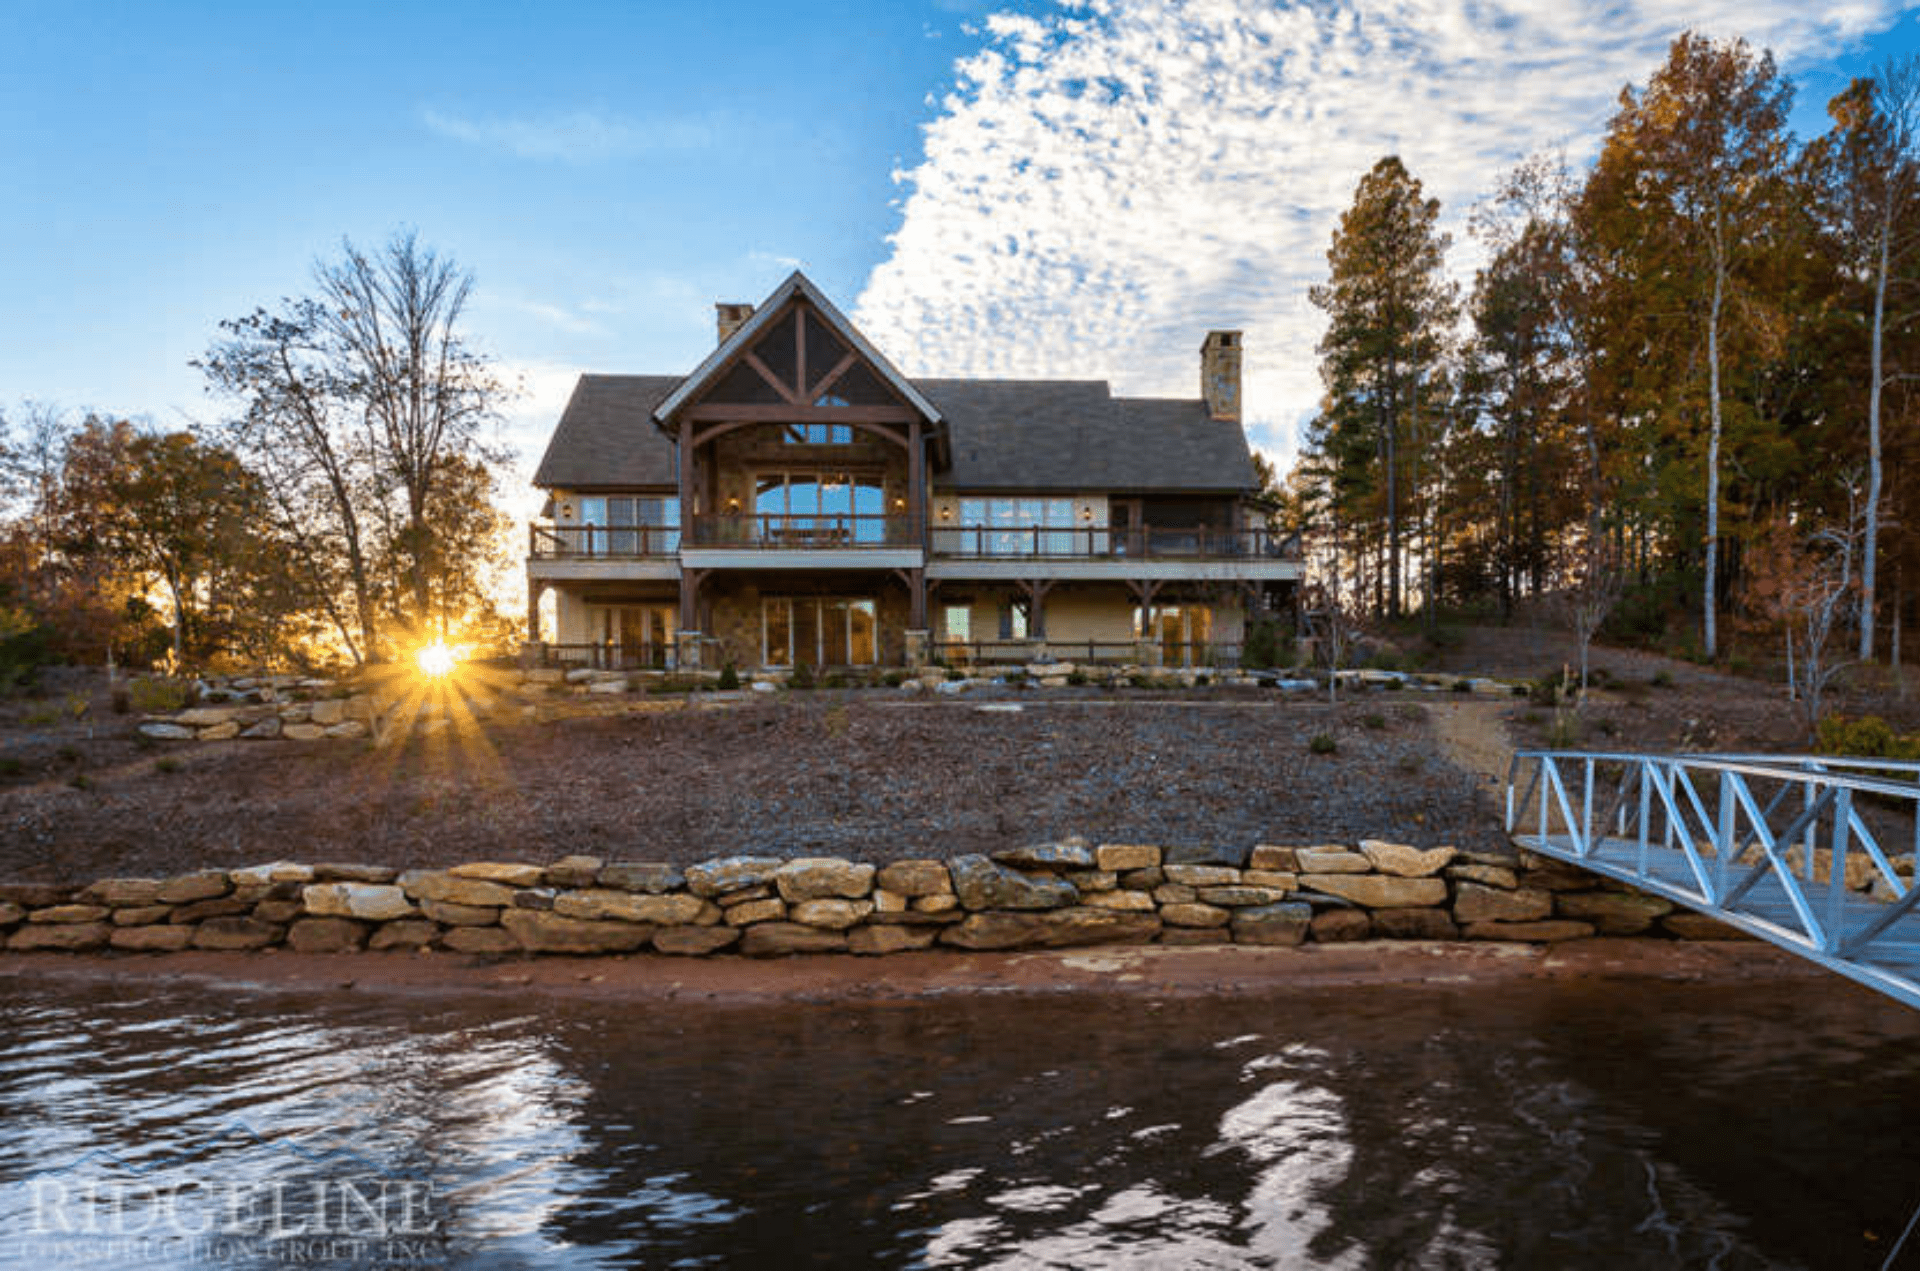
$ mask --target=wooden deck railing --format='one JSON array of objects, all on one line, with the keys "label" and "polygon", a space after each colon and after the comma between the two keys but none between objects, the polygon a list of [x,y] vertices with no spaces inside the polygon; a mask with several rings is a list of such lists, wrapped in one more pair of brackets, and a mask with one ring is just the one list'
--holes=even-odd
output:
[{"label": "wooden deck railing", "polygon": [[693,525],[693,545],[701,547],[733,547],[764,550],[822,550],[913,547],[919,543],[911,517],[873,514],[747,514],[696,516]]},{"label": "wooden deck railing", "polygon": [[530,529],[530,555],[537,558],[606,557],[622,558],[675,557],[680,549],[681,532],[678,526],[645,526],[625,527],[532,525]]},{"label": "wooden deck railing", "polygon": [[987,525],[936,525],[931,532],[931,548],[936,555],[981,558],[1240,558],[1291,559],[1299,556],[1297,538],[1261,528],[1166,527],[999,527]]},{"label": "wooden deck railing", "polygon": [[[935,525],[925,537],[934,556],[981,559],[1179,559],[1298,560],[1299,539],[1262,528],[1233,529],[1209,528],[1004,527]],[[745,514],[696,516],[688,546],[764,550],[825,550],[914,547],[923,541],[910,517],[872,514]],[[684,540],[679,526],[635,526],[629,527],[532,525],[529,552],[533,558],[671,558],[677,556]]]}]

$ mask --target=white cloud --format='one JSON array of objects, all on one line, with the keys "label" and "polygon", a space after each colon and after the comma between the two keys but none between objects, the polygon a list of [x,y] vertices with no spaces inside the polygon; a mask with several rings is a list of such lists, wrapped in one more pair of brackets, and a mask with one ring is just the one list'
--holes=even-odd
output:
[{"label": "white cloud", "polygon": [[714,142],[714,128],[708,121],[686,118],[639,120],[587,110],[518,118],[474,118],[432,108],[422,110],[422,120],[430,130],[448,138],[527,159],[582,163],[622,159],[663,151],[698,149]]},{"label": "white cloud", "polygon": [[1782,59],[1829,53],[1891,23],[1900,6],[1893,0],[1825,6],[1790,0],[1625,0],[1579,5],[1560,0],[1126,0],[1062,0],[1061,11],[1037,18],[999,12],[985,19],[982,47],[958,64],[959,84],[927,128],[924,162],[899,178],[908,192],[891,257],[875,269],[856,307],[856,321],[910,373],[1108,377],[1129,394],[1197,395],[1199,342],[1208,327],[1245,329],[1248,421],[1258,443],[1284,456],[1321,393],[1314,350],[1322,325],[1306,289],[1324,278],[1328,239],[1359,178],[1381,155],[1397,152],[1443,206],[1463,281],[1474,263],[1463,232],[1465,212],[1512,163],[1544,147],[1563,144],[1575,159],[1590,153],[1624,83],[1644,81],[1680,29],[1744,36]]}]

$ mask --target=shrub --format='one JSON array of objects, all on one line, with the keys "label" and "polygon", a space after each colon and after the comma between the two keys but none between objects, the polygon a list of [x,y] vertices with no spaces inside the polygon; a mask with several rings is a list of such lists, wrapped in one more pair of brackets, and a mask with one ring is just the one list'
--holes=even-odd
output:
[{"label": "shrub", "polygon": [[1451,691],[1458,693],[1471,693],[1473,688],[1472,681],[1468,679],[1462,678],[1454,681],[1451,687]]},{"label": "shrub", "polygon": [[727,662],[723,666],[717,681],[717,688],[723,691],[737,690],[742,686],[737,669],[733,663]]},{"label": "shrub", "polygon": [[154,762],[155,771],[164,774],[172,774],[180,771],[180,762],[172,756],[164,756]]},{"label": "shrub", "polygon": [[1249,625],[1243,638],[1241,664],[1245,669],[1268,669],[1292,664],[1294,656],[1293,635],[1278,621],[1273,619],[1260,619]]},{"label": "shrub", "polygon": [[19,758],[11,756],[0,757],[0,777],[14,777],[23,773],[26,765]]},{"label": "shrub", "polygon": [[1362,722],[1365,727],[1371,730],[1380,730],[1386,728],[1388,722],[1385,715],[1377,713],[1369,713],[1363,717]]},{"label": "shrub", "polygon": [[1671,688],[1675,685],[1671,675],[1667,670],[1662,669],[1656,672],[1650,679],[1650,684],[1656,688]]},{"label": "shrub", "polygon": [[1023,686],[1027,683],[1028,675],[1024,668],[1015,668],[1005,672],[1002,678],[1004,682],[1012,686],[1019,687]]},{"label": "shrub", "polygon": [[810,665],[801,661],[795,665],[787,681],[787,687],[794,690],[809,691],[818,687],[814,671]]},{"label": "shrub", "polygon": [[909,677],[904,671],[895,670],[886,672],[881,678],[881,683],[888,688],[897,688],[906,682]]},{"label": "shrub", "polygon": [[962,671],[956,668],[947,668],[945,679],[949,682],[957,682],[967,679],[967,675]]},{"label": "shrub", "polygon": [[1328,755],[1336,753],[1338,749],[1338,745],[1335,739],[1329,734],[1320,733],[1311,737],[1308,743],[1308,748],[1311,753],[1318,755]]},{"label": "shrub", "polygon": [[1576,747],[1581,740],[1582,730],[1579,717],[1571,712],[1558,710],[1548,725],[1546,736],[1546,746],[1550,749],[1570,749]]},{"label": "shrub", "polygon": [[1066,676],[1068,686],[1083,687],[1089,683],[1089,679],[1085,673],[1077,669]]},{"label": "shrub", "polygon": [[1817,751],[1823,754],[1916,761],[1920,761],[1920,734],[1899,735],[1882,717],[1869,715],[1850,719],[1836,713],[1822,719],[1817,728]]},{"label": "shrub", "polygon": [[1392,692],[1402,691],[1405,687],[1405,682],[1396,679],[1385,681],[1379,685],[1383,691]]},{"label": "shrub", "polygon": [[188,704],[192,694],[191,684],[183,680],[147,677],[133,679],[128,687],[128,699],[133,709],[145,714],[171,713],[184,709]]}]

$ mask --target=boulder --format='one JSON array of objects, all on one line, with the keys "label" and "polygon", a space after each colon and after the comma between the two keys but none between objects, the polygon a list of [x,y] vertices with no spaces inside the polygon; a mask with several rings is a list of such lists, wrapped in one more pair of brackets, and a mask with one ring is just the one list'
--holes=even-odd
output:
[{"label": "boulder", "polygon": [[1087,870],[1095,867],[1095,856],[1088,848],[1075,844],[1048,843],[1030,845],[992,852],[992,859],[999,864],[1022,870],[1051,873],[1060,873],[1072,870]]},{"label": "boulder", "polygon": [[1455,922],[1446,910],[1438,908],[1400,908],[1382,910],[1372,916],[1373,931],[1376,936],[1393,939],[1436,940],[1452,940],[1458,938],[1459,930]]},{"label": "boulder", "polygon": [[1285,900],[1288,890],[1255,886],[1234,886],[1202,887],[1197,889],[1197,900],[1202,903],[1228,908],[1234,908],[1270,905]]},{"label": "boulder", "polygon": [[106,945],[114,928],[103,922],[75,924],[26,924],[19,927],[7,941],[7,948],[11,951],[54,950],[81,952],[96,950]]},{"label": "boulder", "polygon": [[783,899],[790,904],[808,901],[837,898],[858,900],[871,892],[876,871],[873,865],[850,862],[839,858],[821,857],[817,858],[800,858],[787,862],[774,871],[773,881]]},{"label": "boulder", "polygon": [[520,951],[520,941],[511,933],[499,927],[462,926],[449,929],[442,937],[442,944],[451,951],[478,956],[498,956],[514,954]]},{"label": "boulder", "polygon": [[679,867],[665,863],[643,862],[617,862],[606,865],[599,870],[594,886],[657,895],[677,890],[685,886],[685,875]]},{"label": "boulder", "polygon": [[1591,922],[1602,935],[1630,935],[1643,933],[1658,920],[1673,911],[1674,906],[1662,898],[1639,893],[1596,891],[1559,893],[1554,898],[1554,909],[1557,917]]},{"label": "boulder", "polygon": [[967,949],[997,949],[1028,946],[1058,947],[1118,942],[1145,942],[1161,930],[1161,922],[1151,914],[1113,910],[1089,906],[1076,906],[1045,911],[993,911],[971,914],[965,921],[942,932],[940,942]]},{"label": "boulder", "polygon": [[254,906],[252,901],[236,896],[213,898],[175,907],[169,915],[169,922],[176,924],[193,924],[209,918],[230,917],[248,913]]},{"label": "boulder", "polygon": [[344,917],[376,921],[384,921],[415,916],[418,912],[398,885],[348,882],[324,882],[303,887],[302,898],[307,912],[316,916]]},{"label": "boulder", "polygon": [[880,888],[875,888],[872,898],[874,912],[881,914],[906,912],[910,904],[906,896]]},{"label": "boulder", "polygon": [[741,952],[750,957],[782,956],[791,954],[845,951],[848,939],[841,933],[796,923],[776,921],[756,924],[745,929],[740,945]]},{"label": "boulder", "polygon": [[1164,878],[1171,883],[1191,887],[1212,887],[1238,885],[1242,880],[1242,873],[1238,868],[1210,865],[1171,864],[1163,867]]},{"label": "boulder", "polygon": [[545,911],[553,911],[557,892],[550,888],[527,888],[513,891],[513,907],[518,908]]},{"label": "boulder", "polygon": [[12,884],[0,884],[0,902],[8,902],[27,908],[61,904],[75,897],[78,889],[62,885],[34,883],[16,883]]},{"label": "boulder", "polygon": [[873,912],[872,902],[864,900],[814,899],[791,905],[788,916],[791,920],[805,925],[833,930],[844,930],[857,924]]},{"label": "boulder", "polygon": [[547,882],[555,887],[570,888],[595,886],[599,871],[606,865],[604,859],[596,856],[570,855],[551,863],[545,871]]},{"label": "boulder", "polygon": [[951,894],[954,887],[945,861],[926,859],[915,859],[892,862],[879,868],[877,876],[877,886],[907,897],[925,897]]},{"label": "boulder", "polygon": [[740,935],[738,928],[723,926],[671,926],[656,929],[653,939],[653,949],[663,954],[686,956],[699,956],[709,954],[735,943]]},{"label": "boulder", "polygon": [[739,927],[761,922],[782,920],[786,917],[787,909],[785,902],[774,896],[763,900],[753,901],[731,907],[724,911],[725,922],[730,926]]},{"label": "boulder", "polygon": [[197,733],[198,740],[207,742],[231,739],[236,737],[240,734],[241,728],[238,722],[230,721],[212,726],[199,729]]},{"label": "boulder", "polygon": [[695,896],[711,897],[738,889],[772,882],[775,874],[786,862],[778,858],[750,856],[735,856],[704,861],[686,869],[686,885]]},{"label": "boulder", "polygon": [[1160,867],[1161,861],[1161,849],[1156,845],[1103,844],[1094,849],[1095,867],[1100,870],[1118,873],[1139,869]]},{"label": "boulder", "polygon": [[1155,866],[1122,872],[1119,877],[1119,884],[1123,888],[1150,892],[1166,883],[1164,867]]},{"label": "boulder", "polygon": [[175,952],[185,949],[192,942],[195,932],[193,927],[173,925],[140,925],[114,928],[109,938],[111,948],[134,952]]},{"label": "boulder", "polygon": [[1452,847],[1438,847],[1424,851],[1407,845],[1374,840],[1362,840],[1359,845],[1361,852],[1379,873],[1406,878],[1422,878],[1437,874],[1455,859],[1456,849]]},{"label": "boulder", "polygon": [[109,879],[95,882],[82,890],[79,898],[85,902],[110,906],[115,908],[149,906],[155,903],[161,880],[155,879]]},{"label": "boulder", "polygon": [[418,919],[402,919],[383,923],[375,928],[368,942],[368,948],[375,950],[400,949],[418,949],[429,945],[439,934],[439,927],[430,921]]},{"label": "boulder", "polygon": [[502,907],[512,904],[513,888],[478,879],[460,877],[446,871],[428,870],[412,870],[401,875],[396,882],[408,896],[417,900],[428,900],[471,906]]},{"label": "boulder", "polygon": [[1270,888],[1289,892],[1299,889],[1298,875],[1292,872],[1254,869],[1243,870],[1242,881],[1245,885]]},{"label": "boulder", "polygon": [[157,740],[194,740],[197,735],[195,728],[165,722],[150,722],[139,725],[138,731],[141,736]]},{"label": "boulder", "polygon": [[235,887],[267,886],[284,883],[302,883],[314,880],[314,870],[306,865],[290,862],[281,861],[237,869],[229,872]]},{"label": "boulder", "polygon": [[1373,863],[1363,854],[1339,848],[1325,847],[1308,847],[1295,849],[1297,873],[1306,874],[1364,874],[1373,872]]},{"label": "boulder", "polygon": [[229,877],[224,871],[206,870],[163,880],[155,890],[153,899],[165,903],[185,903],[225,895],[230,889]]},{"label": "boulder", "polygon": [[1596,932],[1590,923],[1564,920],[1525,922],[1489,921],[1470,924],[1465,927],[1464,936],[1470,940],[1498,940],[1537,943],[1555,942],[1592,937]]},{"label": "boulder", "polygon": [[284,725],[278,717],[269,716],[251,724],[241,731],[240,736],[244,739],[273,739],[282,736]]},{"label": "boulder", "polygon": [[315,882],[345,882],[375,884],[393,883],[399,871],[383,866],[353,863],[330,862],[315,865],[311,874]]},{"label": "boulder", "polygon": [[237,709],[230,707],[201,706],[181,711],[172,717],[175,723],[195,728],[205,728],[228,723],[234,720],[239,713]]},{"label": "boulder", "polygon": [[1201,903],[1176,903],[1161,905],[1159,913],[1163,921],[1170,926],[1205,928],[1224,926],[1230,922],[1231,914],[1227,909]]},{"label": "boulder", "polygon": [[959,899],[954,893],[949,892],[939,894],[927,895],[914,898],[910,905],[914,912],[929,914],[947,914],[961,909]]},{"label": "boulder", "polygon": [[326,729],[316,724],[300,722],[284,722],[281,731],[283,737],[290,740],[303,741],[319,740],[326,736]]},{"label": "boulder", "polygon": [[27,922],[32,923],[64,924],[97,922],[109,917],[112,911],[106,905],[67,904],[37,909],[27,915]]},{"label": "boulder", "polygon": [[1166,927],[1158,934],[1157,943],[1170,946],[1216,946],[1230,942],[1230,932],[1223,928],[1194,928]]},{"label": "boulder", "polygon": [[313,702],[310,708],[309,719],[313,724],[325,727],[341,724],[347,717],[345,699],[328,698]]},{"label": "boulder", "polygon": [[1115,890],[1118,886],[1118,877],[1114,872],[1095,870],[1067,871],[1063,877],[1084,895]]},{"label": "boulder", "polygon": [[517,909],[502,912],[501,924],[518,942],[521,948],[531,952],[590,954],[628,952],[643,948],[651,938],[652,928],[638,923],[619,921],[596,921],[571,918],[555,912]]},{"label": "boulder", "polygon": [[1520,886],[1530,889],[1560,892],[1592,890],[1600,886],[1602,878],[1573,866],[1543,860],[1539,867],[1526,870],[1520,877]]},{"label": "boulder", "polygon": [[774,897],[774,889],[767,885],[760,885],[726,893],[714,898],[712,902],[724,909],[751,902],[765,900]]},{"label": "boulder", "polygon": [[1456,896],[1453,908],[1455,919],[1464,924],[1494,921],[1499,922],[1525,922],[1548,918],[1553,911],[1554,901],[1550,892],[1532,889],[1502,890],[1470,882],[1456,884]]},{"label": "boulder", "polygon": [[[303,902],[298,899],[270,899],[261,901],[253,906],[250,912],[253,917],[262,921],[282,925],[290,923],[300,918],[304,912]],[[115,917],[117,924],[119,912],[130,911],[117,911]]]},{"label": "boulder", "polygon": [[0,926],[9,926],[19,923],[24,917],[26,912],[23,907],[8,901],[0,901]]},{"label": "boulder", "polygon": [[1372,919],[1365,911],[1352,908],[1337,908],[1316,912],[1310,927],[1312,938],[1319,943],[1344,943],[1366,940],[1372,933]]},{"label": "boulder", "polygon": [[847,935],[847,951],[861,955],[884,955],[930,947],[938,937],[938,929],[889,924],[856,928]]},{"label": "boulder", "polygon": [[1146,893],[1127,890],[1116,890],[1108,892],[1099,892],[1083,896],[1081,902],[1084,906],[1131,912],[1152,912],[1155,908],[1152,897]]},{"label": "boulder", "polygon": [[303,953],[330,953],[357,950],[366,943],[368,928],[365,923],[338,917],[300,919],[287,928],[286,942],[291,949]]},{"label": "boulder", "polygon": [[1234,942],[1242,944],[1277,946],[1296,946],[1304,942],[1313,922],[1312,906],[1297,902],[1281,902],[1236,910],[1231,917],[1231,929]]},{"label": "boulder", "polygon": [[719,908],[696,896],[686,894],[654,895],[605,889],[587,889],[556,894],[553,912],[568,918],[590,920],[607,919],[660,926],[701,924],[708,925],[718,920]]},{"label": "boulder", "polygon": [[1157,904],[1190,904],[1198,901],[1198,890],[1192,887],[1173,883],[1167,883],[1153,889],[1150,896]]},{"label": "boulder", "polygon": [[1050,876],[1028,876],[998,864],[982,855],[970,854],[955,858],[949,866],[954,889],[962,905],[971,910],[1046,910],[1074,905],[1080,899],[1077,890],[1064,880]]},{"label": "boulder", "polygon": [[1511,868],[1480,864],[1450,865],[1445,872],[1446,876],[1457,881],[1477,883],[1484,886],[1507,890],[1518,888],[1518,876]]},{"label": "boulder", "polygon": [[497,924],[500,912],[499,908],[488,906],[476,906],[441,901],[423,900],[420,907],[427,918],[447,926],[460,927],[488,926]]},{"label": "boulder", "polygon": [[1677,911],[1666,916],[1662,921],[1662,927],[1678,938],[1697,941],[1731,940],[1748,941],[1758,939],[1739,929],[1701,914],[1685,911]]},{"label": "boulder", "polygon": [[458,878],[491,882],[514,888],[536,887],[544,883],[546,871],[538,866],[522,863],[500,862],[474,862],[454,866],[447,872]]},{"label": "boulder", "polygon": [[1256,845],[1250,853],[1248,867],[1254,870],[1288,872],[1298,872],[1297,848],[1273,845]]},{"label": "boulder", "polygon": [[1162,853],[1162,865],[1210,865],[1234,868],[1245,868],[1250,849],[1228,845],[1207,845],[1185,844],[1164,847]]},{"label": "boulder", "polygon": [[1410,879],[1370,874],[1302,874],[1300,880],[1303,887],[1347,900],[1370,909],[1430,907],[1446,903],[1448,884],[1441,878]]},{"label": "boulder", "polygon": [[[173,910],[173,906],[159,905],[152,905],[117,909],[113,912],[113,922],[118,926],[144,926],[166,923]],[[0,925],[4,925],[4,915],[0,913]]]},{"label": "boulder", "polygon": [[207,919],[195,929],[192,944],[195,948],[215,950],[257,950],[279,942],[285,934],[285,928],[247,916],[224,916]]}]

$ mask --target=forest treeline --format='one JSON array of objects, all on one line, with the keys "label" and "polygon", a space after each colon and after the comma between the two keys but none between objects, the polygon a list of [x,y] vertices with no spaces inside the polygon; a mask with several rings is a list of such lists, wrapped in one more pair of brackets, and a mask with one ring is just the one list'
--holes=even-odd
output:
[{"label": "forest treeline", "polygon": [[403,233],[372,253],[345,244],[340,258],[316,265],[313,292],[223,323],[197,366],[217,407],[214,423],[175,429],[30,403],[0,417],[0,681],[19,678],[44,661],[188,668],[328,665],[383,660],[411,642],[447,634],[484,642],[506,628],[488,598],[490,572],[503,565],[503,521],[494,501],[502,455],[487,442],[508,389],[460,332],[472,280],[456,264]]},{"label": "forest treeline", "polygon": [[1466,290],[1450,282],[1438,204],[1395,156],[1366,172],[1332,239],[1327,280],[1311,296],[1328,320],[1320,354],[1325,396],[1283,490],[1284,514],[1305,528],[1337,604],[1379,615],[1460,610],[1506,615],[1535,597],[1602,596],[1614,632],[1711,657],[1725,650],[1727,624],[1790,625],[1817,599],[1842,626],[1849,655],[1885,657],[1920,578],[1920,488],[1914,480],[1920,301],[1920,74],[1912,62],[1889,63],[1832,99],[1827,130],[1803,141],[1787,127],[1793,88],[1764,51],[1685,33],[1645,83],[1624,89],[1591,168],[1577,173],[1556,157],[1534,158],[1503,178],[1468,219],[1485,261]]}]

